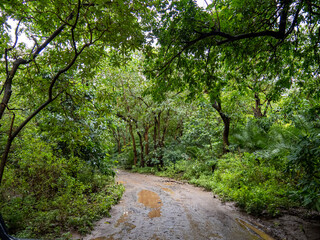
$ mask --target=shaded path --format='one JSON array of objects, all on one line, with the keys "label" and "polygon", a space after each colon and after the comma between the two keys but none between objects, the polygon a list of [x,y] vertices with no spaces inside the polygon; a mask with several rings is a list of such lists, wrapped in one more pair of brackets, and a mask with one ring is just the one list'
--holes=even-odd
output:
[{"label": "shaded path", "polygon": [[[119,170],[117,177],[117,181],[125,185],[126,190],[120,203],[112,208],[111,213],[112,218],[105,218],[99,221],[91,234],[83,238],[85,240],[102,240],[129,239],[140,240],[181,239],[191,240],[212,239],[263,239],[258,235],[245,226],[247,222],[245,218],[231,207],[224,205],[210,193],[195,187],[169,179],[154,176],[131,173]],[[264,239],[273,239],[266,235]],[[257,232],[263,235],[263,232]]]}]

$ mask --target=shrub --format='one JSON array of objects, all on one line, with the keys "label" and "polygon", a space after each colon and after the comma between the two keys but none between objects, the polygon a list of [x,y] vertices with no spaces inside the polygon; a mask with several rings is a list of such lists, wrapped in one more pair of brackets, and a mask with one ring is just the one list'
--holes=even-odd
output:
[{"label": "shrub", "polygon": [[290,206],[294,203],[288,198],[288,193],[291,189],[287,182],[282,179],[288,179],[284,174],[282,169],[276,168],[272,165],[262,159],[257,158],[254,154],[245,153],[244,155],[239,155],[229,154],[218,161],[218,166],[213,178],[212,190],[227,200],[235,200],[239,206],[243,208],[249,213],[256,214],[260,214],[266,210],[270,214],[275,215],[277,212],[277,208]]},{"label": "shrub", "polygon": [[298,183],[298,189],[291,192],[294,199],[301,201],[304,206],[310,208],[320,211],[320,134],[314,133],[307,136],[301,136],[295,150],[289,155],[288,170],[292,175],[293,179]]},{"label": "shrub", "polygon": [[192,184],[203,187],[208,190],[212,191],[220,196],[222,200],[229,201],[235,201],[239,207],[243,208],[247,212],[253,214],[259,214],[266,213],[272,215],[277,215],[280,208],[287,208],[298,204],[290,199],[289,194],[294,188],[290,181],[290,177],[283,171],[286,167],[286,161],[278,162],[274,164],[275,161],[269,161],[269,159],[262,159],[251,153],[237,154],[230,153],[218,160],[202,161],[183,160],[171,165],[164,171],[155,173],[158,175],[188,180]]},{"label": "shrub", "polygon": [[93,226],[93,222],[99,217],[107,215],[110,207],[118,201],[121,195],[124,190],[122,185],[114,185],[113,177],[110,175],[104,175],[100,171],[84,160],[77,157],[72,157],[68,159],[56,156],[50,146],[38,138],[26,134],[25,139],[20,141],[20,148],[13,153],[15,158],[10,161],[6,169],[2,186],[0,192],[0,208],[2,214],[11,234],[14,234],[19,237],[29,238],[56,239],[71,230],[76,230],[82,233],[86,232]]}]

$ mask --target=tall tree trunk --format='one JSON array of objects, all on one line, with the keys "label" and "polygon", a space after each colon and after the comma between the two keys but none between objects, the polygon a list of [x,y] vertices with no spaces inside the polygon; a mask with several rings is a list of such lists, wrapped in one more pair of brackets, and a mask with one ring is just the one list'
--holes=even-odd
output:
[{"label": "tall tree trunk", "polygon": [[[162,144],[161,137],[161,116],[162,112],[161,110],[158,114],[157,123],[157,145],[160,149],[160,153],[162,152],[163,142]],[[163,155],[161,154],[159,154],[158,158],[160,166],[163,167],[164,165],[163,159]],[[159,167],[158,168],[160,171]]]},{"label": "tall tree trunk", "polygon": [[118,127],[116,130],[112,129],[113,134],[115,141],[116,139],[117,145],[117,151],[120,155],[121,151],[121,137],[120,132]]},{"label": "tall tree trunk", "polygon": [[127,129],[128,131],[128,127],[126,124],[126,131],[124,131],[122,135],[123,141],[123,145],[126,146],[127,144],[127,137],[126,133],[128,132]]},{"label": "tall tree trunk", "polygon": [[144,158],[144,150],[143,139],[141,134],[138,130],[137,133],[139,137],[140,149],[141,149],[140,154],[140,166],[143,167],[144,167],[145,163]]},{"label": "tall tree trunk", "polygon": [[223,140],[224,147],[223,148],[223,152],[224,154],[228,152],[229,152],[229,136],[230,122],[230,118],[222,113],[221,119],[222,118],[224,123]]},{"label": "tall tree trunk", "polygon": [[160,142],[160,137],[161,123],[161,112],[162,114],[161,110],[158,114],[157,123],[157,143],[159,146]]},{"label": "tall tree trunk", "polygon": [[7,143],[4,151],[2,157],[0,165],[0,187],[1,185],[2,180],[4,172],[4,171],[7,161],[10,150],[13,140],[13,138],[9,137],[7,141]]},{"label": "tall tree trunk", "polygon": [[[160,144],[161,139],[160,138],[161,116],[162,111],[160,111],[157,116],[154,117],[154,134],[153,139],[154,137],[154,149],[158,149],[156,148],[161,147]],[[161,166],[163,166],[163,161],[162,156],[159,156],[157,157]]]},{"label": "tall tree trunk", "polygon": [[154,149],[157,149],[157,131],[158,133],[157,128],[157,119],[158,118],[154,117],[154,130],[153,137]]},{"label": "tall tree trunk", "polygon": [[118,149],[117,148],[119,155],[121,152],[121,142],[119,137],[119,140],[117,142],[117,147]]},{"label": "tall tree trunk", "polygon": [[[254,94],[255,102],[255,107],[253,107],[254,116],[255,118],[259,118],[266,117],[267,115],[268,108],[270,107],[271,101],[270,99],[266,99],[263,104],[262,102],[261,104],[261,100],[258,93],[256,93]],[[264,111],[262,113],[262,106],[266,103]]]},{"label": "tall tree trunk", "polygon": [[145,155],[147,156],[149,153],[149,139],[148,134],[150,126],[148,124],[147,126],[146,124],[144,133],[145,149]]},{"label": "tall tree trunk", "polygon": [[229,136],[230,124],[231,118],[226,115],[222,110],[221,103],[216,101],[216,102],[212,104],[213,108],[218,112],[224,124],[223,139],[223,154],[229,152]]},{"label": "tall tree trunk", "polygon": [[255,107],[253,109],[254,113],[254,117],[256,118],[260,118],[264,116],[263,115],[261,109],[261,104],[262,106],[259,95],[256,93],[254,94],[255,102]]},{"label": "tall tree trunk", "polygon": [[161,138],[160,145],[162,147],[164,147],[164,143],[166,134],[168,127],[169,120],[170,114],[170,108],[167,113],[166,119],[165,120],[165,124],[163,128],[163,133]]},{"label": "tall tree trunk", "polygon": [[132,126],[133,125],[129,124],[129,130],[132,140],[133,151],[134,155],[134,160],[133,158],[134,162],[135,167],[137,163],[137,155],[136,144],[133,132]]}]

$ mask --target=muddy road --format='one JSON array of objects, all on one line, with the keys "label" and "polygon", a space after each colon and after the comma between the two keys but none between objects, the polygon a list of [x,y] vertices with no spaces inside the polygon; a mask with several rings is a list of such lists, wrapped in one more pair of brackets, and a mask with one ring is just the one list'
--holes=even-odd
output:
[{"label": "muddy road", "polygon": [[237,240],[252,239],[274,239],[259,229],[266,229],[264,225],[258,225],[250,224],[250,218],[247,216],[238,212],[232,205],[223,204],[210,193],[196,187],[167,178],[162,178],[150,175],[145,175],[127,172],[119,170],[117,176],[117,182],[125,185],[126,190],[120,203],[112,208],[111,213],[112,218],[105,218],[96,223],[95,228],[91,234],[81,238],[84,240],[114,240],[119,239],[124,240],[128,239],[141,240],[179,239],[186,240],[233,239]]}]

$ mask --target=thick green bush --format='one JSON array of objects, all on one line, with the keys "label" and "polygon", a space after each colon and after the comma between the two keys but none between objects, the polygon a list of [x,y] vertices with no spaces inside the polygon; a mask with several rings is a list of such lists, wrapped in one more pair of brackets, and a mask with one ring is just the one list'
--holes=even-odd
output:
[{"label": "thick green bush", "polygon": [[236,201],[236,203],[250,213],[257,214],[263,213],[265,209],[270,214],[274,215],[278,213],[278,208],[284,207],[288,207],[294,203],[289,198],[288,193],[291,189],[289,182],[283,180],[288,178],[284,173],[284,169],[285,165],[283,163],[283,169],[274,166],[269,162],[257,157],[253,154],[246,153],[242,155],[229,154],[219,160],[217,168],[213,177],[213,181],[212,190],[222,196],[226,199]]},{"label": "thick green bush", "polygon": [[212,191],[226,201],[235,201],[239,207],[243,208],[247,212],[253,214],[260,214],[265,213],[271,215],[275,215],[279,213],[279,209],[297,205],[291,198],[289,194],[294,188],[290,181],[290,177],[285,173],[286,161],[281,163],[273,164],[273,161],[265,160],[259,158],[255,155],[250,153],[238,154],[230,153],[217,160],[205,161],[196,161],[186,160],[180,161],[167,167],[165,171],[156,173],[157,175],[170,177],[187,180],[194,185],[203,187],[208,190]]},{"label": "thick green bush", "polygon": [[[73,230],[83,233],[88,232],[92,227],[95,220],[102,216],[108,215],[109,210],[120,198],[124,190],[123,185],[114,185],[114,180],[112,175],[106,175],[86,161],[77,157],[64,158],[56,156],[50,145],[40,139],[27,134],[24,138],[18,142],[19,148],[17,148],[6,169],[2,185],[0,191],[0,208],[2,214],[11,234],[21,237],[27,238],[58,239],[66,232]],[[28,144],[24,144],[27,140]]]},{"label": "thick green bush", "polygon": [[291,192],[293,197],[294,198],[302,202],[305,207],[311,208],[320,211],[320,133],[316,132],[307,136],[301,136],[295,150],[289,155],[288,170],[292,175],[293,179],[297,182],[299,188]]}]

